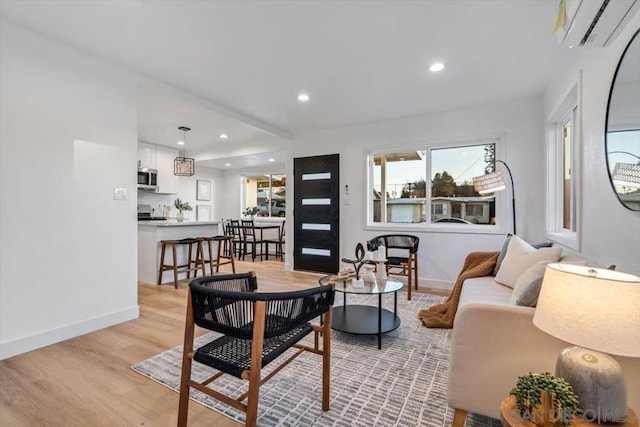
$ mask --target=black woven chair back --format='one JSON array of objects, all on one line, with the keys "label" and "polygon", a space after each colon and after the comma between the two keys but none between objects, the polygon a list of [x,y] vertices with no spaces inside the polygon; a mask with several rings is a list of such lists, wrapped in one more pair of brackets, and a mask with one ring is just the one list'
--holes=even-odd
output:
[{"label": "black woven chair back", "polygon": [[265,331],[264,337],[269,338],[284,334],[327,312],[334,300],[334,292],[329,285],[299,291],[275,293],[258,293],[253,291],[257,289],[257,280],[249,273],[245,274],[205,277],[194,280],[189,285],[191,290],[194,321],[198,326],[237,338],[246,339],[252,338],[255,301],[266,301]]},{"label": "black woven chair back", "polygon": [[419,237],[411,235],[393,234],[395,235],[383,235],[374,237],[367,242],[367,249],[370,251],[376,251],[379,246],[384,246],[388,249],[405,249],[414,254],[417,253],[419,245]]}]

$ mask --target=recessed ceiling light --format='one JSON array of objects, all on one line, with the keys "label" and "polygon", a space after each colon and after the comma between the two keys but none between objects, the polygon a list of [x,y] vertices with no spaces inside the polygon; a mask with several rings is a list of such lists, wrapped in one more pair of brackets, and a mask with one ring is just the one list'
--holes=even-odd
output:
[{"label": "recessed ceiling light", "polygon": [[298,100],[302,102],[305,102],[309,101],[310,98],[308,94],[304,93],[300,93],[297,98]]},{"label": "recessed ceiling light", "polygon": [[176,143],[179,145],[183,145],[186,143],[182,140],[181,140]]},{"label": "recessed ceiling light", "polygon": [[221,133],[219,136],[220,139],[227,139],[228,137],[228,135],[224,133]]},{"label": "recessed ceiling light", "polygon": [[229,163],[225,163],[226,168],[227,167],[230,167],[232,165]]},{"label": "recessed ceiling light", "polygon": [[435,63],[433,63],[429,68],[429,70],[433,72],[437,72],[443,70],[445,67],[443,63],[437,62]]},{"label": "recessed ceiling light", "polygon": [[276,160],[272,158],[269,158],[268,160],[269,162],[273,162]]}]

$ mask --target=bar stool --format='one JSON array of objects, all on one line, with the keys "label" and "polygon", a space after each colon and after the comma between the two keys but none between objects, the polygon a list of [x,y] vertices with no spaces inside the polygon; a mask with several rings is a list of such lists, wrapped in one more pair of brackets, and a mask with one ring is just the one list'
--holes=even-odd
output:
[{"label": "bar stool", "polygon": [[[194,271],[194,278],[197,277],[197,271],[202,270],[202,276],[205,276],[205,269],[204,262],[197,259],[197,255],[202,251],[201,241],[194,238],[188,238],[179,240],[161,240],[161,256],[158,280],[158,285],[162,284],[162,276],[164,271],[172,270],[174,274],[174,287],[178,290],[178,273],[186,273],[186,279],[190,278],[191,271]],[[188,253],[186,263],[179,265],[177,259],[177,245],[186,245],[188,248]],[[168,247],[171,247],[172,255],[172,264],[165,264],[165,255]],[[193,249],[193,245],[197,245],[194,253]],[[191,258],[195,255],[196,258]]]},{"label": "bar stool", "polygon": [[[233,274],[235,274],[235,261],[232,249],[233,242],[231,236],[215,236],[211,237],[199,237],[198,239],[201,243],[195,260],[203,265],[208,263],[210,267],[210,274],[214,276],[214,266],[216,274],[219,271],[219,266],[227,264],[231,264]],[[217,252],[214,259],[213,250],[212,244],[217,241]],[[206,255],[204,250],[207,247],[207,253]],[[204,256],[207,255],[208,258]]]}]

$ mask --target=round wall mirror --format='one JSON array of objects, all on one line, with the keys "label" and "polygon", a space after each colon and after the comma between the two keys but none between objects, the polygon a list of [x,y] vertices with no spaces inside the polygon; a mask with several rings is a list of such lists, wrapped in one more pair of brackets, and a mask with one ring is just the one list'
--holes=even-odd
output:
[{"label": "round wall mirror", "polygon": [[639,29],[634,35],[625,50],[620,60],[613,79],[608,101],[605,145],[608,169],[611,185],[621,203],[630,210],[640,211],[640,34]]}]

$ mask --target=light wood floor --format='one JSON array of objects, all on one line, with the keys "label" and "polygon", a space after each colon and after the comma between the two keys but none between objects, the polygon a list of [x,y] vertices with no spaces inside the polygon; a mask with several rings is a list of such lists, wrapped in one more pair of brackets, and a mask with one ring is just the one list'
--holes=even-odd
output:
[{"label": "light wood floor", "polygon": [[[149,426],[176,426],[178,394],[130,369],[133,364],[182,343],[187,280],[176,290],[170,285],[159,286],[138,284],[140,318],[8,359],[0,362],[0,426]],[[254,270],[257,274],[259,289],[277,291],[317,286],[318,273],[283,272],[283,263],[276,261],[259,262],[238,262],[237,272]],[[190,403],[189,426],[215,426],[224,427],[241,425],[196,403]],[[231,271],[225,265],[221,271]]]}]

